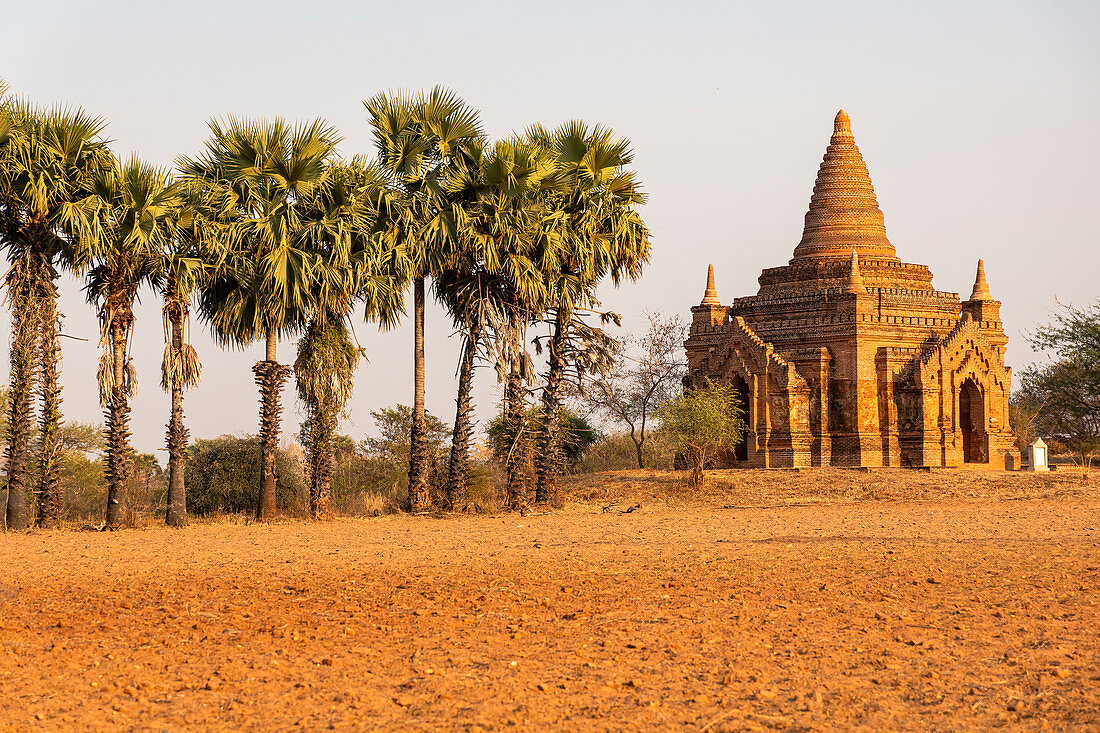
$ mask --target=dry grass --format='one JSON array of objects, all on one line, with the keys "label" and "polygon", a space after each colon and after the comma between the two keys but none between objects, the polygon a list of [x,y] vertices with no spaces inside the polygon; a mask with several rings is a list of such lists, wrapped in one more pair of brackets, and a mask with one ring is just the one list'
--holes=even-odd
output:
[{"label": "dry grass", "polygon": [[1038,473],[950,469],[927,472],[907,469],[853,469],[810,468],[806,469],[732,469],[707,471],[707,484],[702,488],[688,486],[688,472],[641,470],[620,471],[564,477],[562,483],[568,501],[583,504],[626,505],[655,503],[670,506],[698,503],[759,507],[868,501],[956,499],[967,501],[996,501],[1034,499],[1100,499],[1100,482],[1077,470],[1062,470],[1049,473]]}]

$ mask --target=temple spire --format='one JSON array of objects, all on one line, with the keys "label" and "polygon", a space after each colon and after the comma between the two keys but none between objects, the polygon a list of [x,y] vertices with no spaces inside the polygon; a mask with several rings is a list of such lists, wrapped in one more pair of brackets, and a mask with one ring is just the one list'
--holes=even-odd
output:
[{"label": "temple spire", "polygon": [[707,284],[701,305],[720,305],[721,303],[717,296],[715,285],[713,264],[709,264],[708,269]]},{"label": "temple spire", "polygon": [[975,281],[971,295],[969,299],[973,301],[988,300],[993,300],[986,279],[983,260],[979,259],[978,261]]},{"label": "temple spire", "polygon": [[808,210],[805,217],[803,236],[794,253],[794,259],[843,260],[854,247],[868,260],[881,259],[897,261],[895,249],[887,238],[884,220],[866,165],[853,137],[849,115],[841,109],[834,118],[834,129],[818,172]]},{"label": "temple spire", "polygon": [[851,255],[851,267],[848,282],[843,292],[850,294],[867,294],[859,268],[857,252],[853,249]]}]

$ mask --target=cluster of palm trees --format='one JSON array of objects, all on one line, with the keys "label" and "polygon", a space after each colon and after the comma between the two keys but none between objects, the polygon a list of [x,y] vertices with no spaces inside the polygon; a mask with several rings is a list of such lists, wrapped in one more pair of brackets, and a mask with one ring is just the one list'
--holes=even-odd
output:
[{"label": "cluster of palm trees", "polygon": [[[128,419],[136,374],[129,356],[138,291],[152,286],[162,299],[165,340],[161,385],[172,396],[167,435],[169,482],[166,522],[177,526],[187,523],[184,475],[188,434],[183,421],[183,393],[198,382],[202,365],[189,341],[192,304],[222,347],[242,347],[263,340],[266,357],[253,367],[260,394],[261,459],[257,516],[265,520],[275,515],[275,467],[283,385],[292,373],[305,408],[311,512],[317,519],[331,516],[330,487],[337,427],[351,393],[359,352],[349,332],[354,315],[390,328],[404,315],[405,289],[411,285],[414,298],[414,402],[408,509],[467,509],[467,464],[473,437],[471,390],[475,365],[490,363],[504,385],[504,417],[511,444],[527,443],[525,411],[535,389],[542,389],[537,481],[530,488],[516,456],[506,462],[508,506],[554,501],[561,462],[559,427],[562,391],[570,376],[607,366],[609,339],[585,317],[597,312],[596,287],[604,279],[636,278],[649,257],[649,233],[636,208],[645,200],[632,170],[629,144],[609,130],[574,121],[552,131],[537,125],[504,141],[487,141],[476,111],[442,87],[418,94],[383,93],[364,101],[375,144],[374,156],[339,157],[339,134],[322,120],[292,126],[281,120],[214,119],[202,153],[178,159],[175,172],[114,156],[103,138],[104,122],[77,109],[36,107],[0,89],[0,241],[10,264],[2,284],[12,317],[9,423],[6,445],[7,527],[50,526],[60,519],[58,427],[61,421],[59,278],[63,270],[84,278],[86,295],[100,317],[102,351],[97,382],[106,420],[107,528],[122,526],[124,494],[132,464]],[[424,311],[428,283],[463,337],[455,422],[444,497],[433,497],[428,487],[432,460],[425,433]],[[540,324],[547,326],[548,372],[539,385],[528,345]],[[299,338],[294,368],[277,361],[279,337]]]}]

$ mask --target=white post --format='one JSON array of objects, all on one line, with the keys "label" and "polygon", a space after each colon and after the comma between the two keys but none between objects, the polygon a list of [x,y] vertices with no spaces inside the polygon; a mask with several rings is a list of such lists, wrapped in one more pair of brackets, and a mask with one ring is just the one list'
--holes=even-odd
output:
[{"label": "white post", "polygon": [[1037,438],[1033,443],[1028,446],[1029,466],[1029,470],[1035,472],[1042,472],[1049,471],[1048,458],[1048,450],[1046,444],[1041,438]]}]

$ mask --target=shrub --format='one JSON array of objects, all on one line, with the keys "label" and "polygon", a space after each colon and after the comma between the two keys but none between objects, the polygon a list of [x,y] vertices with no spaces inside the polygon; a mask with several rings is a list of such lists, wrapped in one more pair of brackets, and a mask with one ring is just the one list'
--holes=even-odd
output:
[{"label": "shrub", "polygon": [[701,485],[704,481],[704,469],[720,450],[732,448],[739,440],[746,428],[742,417],[744,411],[738,400],[737,390],[732,385],[709,381],[688,391],[682,396],[666,404],[659,412],[663,429],[675,438],[678,450],[691,462],[692,470],[690,481],[691,485]]},{"label": "shrub", "polygon": [[[255,513],[259,494],[260,443],[256,436],[222,436],[217,438],[196,440],[188,449],[189,458],[185,479],[189,512],[200,515],[218,512],[235,513]],[[303,515],[308,507],[308,491],[301,462],[285,450],[279,449],[276,456],[276,509],[281,513],[298,516]]]}]

